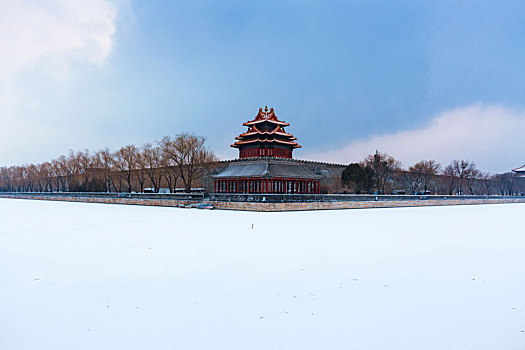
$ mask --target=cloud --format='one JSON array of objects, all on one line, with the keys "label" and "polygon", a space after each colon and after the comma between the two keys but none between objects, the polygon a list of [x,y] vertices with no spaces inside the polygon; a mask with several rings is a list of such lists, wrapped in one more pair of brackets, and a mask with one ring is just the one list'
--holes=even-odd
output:
[{"label": "cloud", "polygon": [[475,162],[481,170],[493,172],[506,172],[525,163],[525,155],[522,151],[523,147],[523,135],[525,131],[525,111],[520,111],[498,106],[477,104],[450,110],[435,116],[427,125],[395,133],[372,136],[354,141],[341,149],[324,152],[311,153],[307,155],[308,159],[315,159],[346,164],[362,160],[365,156],[378,150],[385,152],[400,160],[407,166],[423,159],[433,159],[443,164],[447,164],[453,159],[467,159]]},{"label": "cloud", "polygon": [[0,70],[11,77],[22,66],[40,63],[44,60],[63,66],[73,62],[100,64],[109,54],[113,44],[113,35],[115,31],[116,9],[112,3],[104,0],[80,0],[70,1],[66,0],[28,1],[7,0],[0,3],[0,46],[2,50],[2,59],[0,63]]},{"label": "cloud", "polygon": [[[0,81],[0,119],[3,129],[9,131],[0,138],[0,163],[15,161],[13,155],[24,148],[22,139],[36,143],[46,140],[41,134],[54,131],[52,126],[46,124],[45,120],[29,120],[21,110],[26,106],[34,103],[29,92],[33,84],[40,84],[31,79],[31,73],[41,74],[45,71],[47,79],[58,81],[68,75],[74,65],[101,65],[113,49],[117,12],[117,7],[107,0],[44,0],[36,1],[2,0],[0,4]],[[18,81],[22,72],[26,73],[24,84],[19,84]]]}]

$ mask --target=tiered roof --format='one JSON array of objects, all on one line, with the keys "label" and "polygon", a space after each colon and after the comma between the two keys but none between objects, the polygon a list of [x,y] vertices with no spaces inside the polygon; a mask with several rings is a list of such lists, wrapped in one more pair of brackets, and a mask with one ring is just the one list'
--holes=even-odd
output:
[{"label": "tiered roof", "polygon": [[525,165],[524,165],[520,167],[512,170],[513,172],[521,174],[525,174]]},{"label": "tiered roof", "polygon": [[287,132],[283,129],[291,124],[278,120],[272,107],[269,111],[266,105],[264,111],[260,107],[259,112],[253,120],[243,123],[243,126],[247,126],[248,130],[236,137],[236,142],[230,147],[240,148],[245,145],[257,143],[280,144],[288,146],[292,148],[298,148],[302,147],[294,140],[298,140],[291,134]]}]

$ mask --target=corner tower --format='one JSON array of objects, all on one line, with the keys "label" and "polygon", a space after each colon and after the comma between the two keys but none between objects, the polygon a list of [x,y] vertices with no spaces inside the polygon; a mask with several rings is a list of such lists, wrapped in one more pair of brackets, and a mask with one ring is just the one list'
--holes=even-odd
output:
[{"label": "corner tower", "polygon": [[249,129],[244,133],[240,134],[236,139],[237,141],[230,146],[239,149],[239,158],[264,157],[292,158],[292,151],[296,148],[302,147],[294,140],[298,140],[293,135],[286,132],[284,128],[291,124],[278,120],[272,107],[269,111],[266,105],[264,111],[260,107],[259,112],[253,120],[242,124]]}]

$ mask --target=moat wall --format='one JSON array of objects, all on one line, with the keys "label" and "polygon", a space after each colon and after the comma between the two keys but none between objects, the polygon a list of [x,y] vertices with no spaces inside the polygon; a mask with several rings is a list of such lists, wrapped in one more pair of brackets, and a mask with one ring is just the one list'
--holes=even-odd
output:
[{"label": "moat wall", "polygon": [[87,193],[78,194],[72,193],[63,194],[37,193],[0,193],[0,198],[59,201],[94,203],[173,207],[203,202],[212,204],[217,209],[268,212],[318,210],[349,209],[384,208],[436,206],[465,205],[517,203],[525,203],[525,197],[459,197],[431,196],[418,198],[414,196],[405,197],[399,196],[363,196],[359,197],[351,196],[332,198],[334,196],[318,196],[317,201],[276,201],[272,202],[260,201],[238,201],[218,200],[213,198],[205,198],[201,195],[174,195],[114,194],[101,194],[91,195]]}]

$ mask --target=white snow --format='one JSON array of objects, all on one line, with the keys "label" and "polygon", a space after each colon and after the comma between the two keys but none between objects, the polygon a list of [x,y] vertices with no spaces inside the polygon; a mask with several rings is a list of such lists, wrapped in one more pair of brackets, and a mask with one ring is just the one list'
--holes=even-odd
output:
[{"label": "white snow", "polygon": [[525,204],[268,213],[223,211],[0,199],[0,349],[380,349],[524,349],[525,343],[525,238],[521,228]]}]

